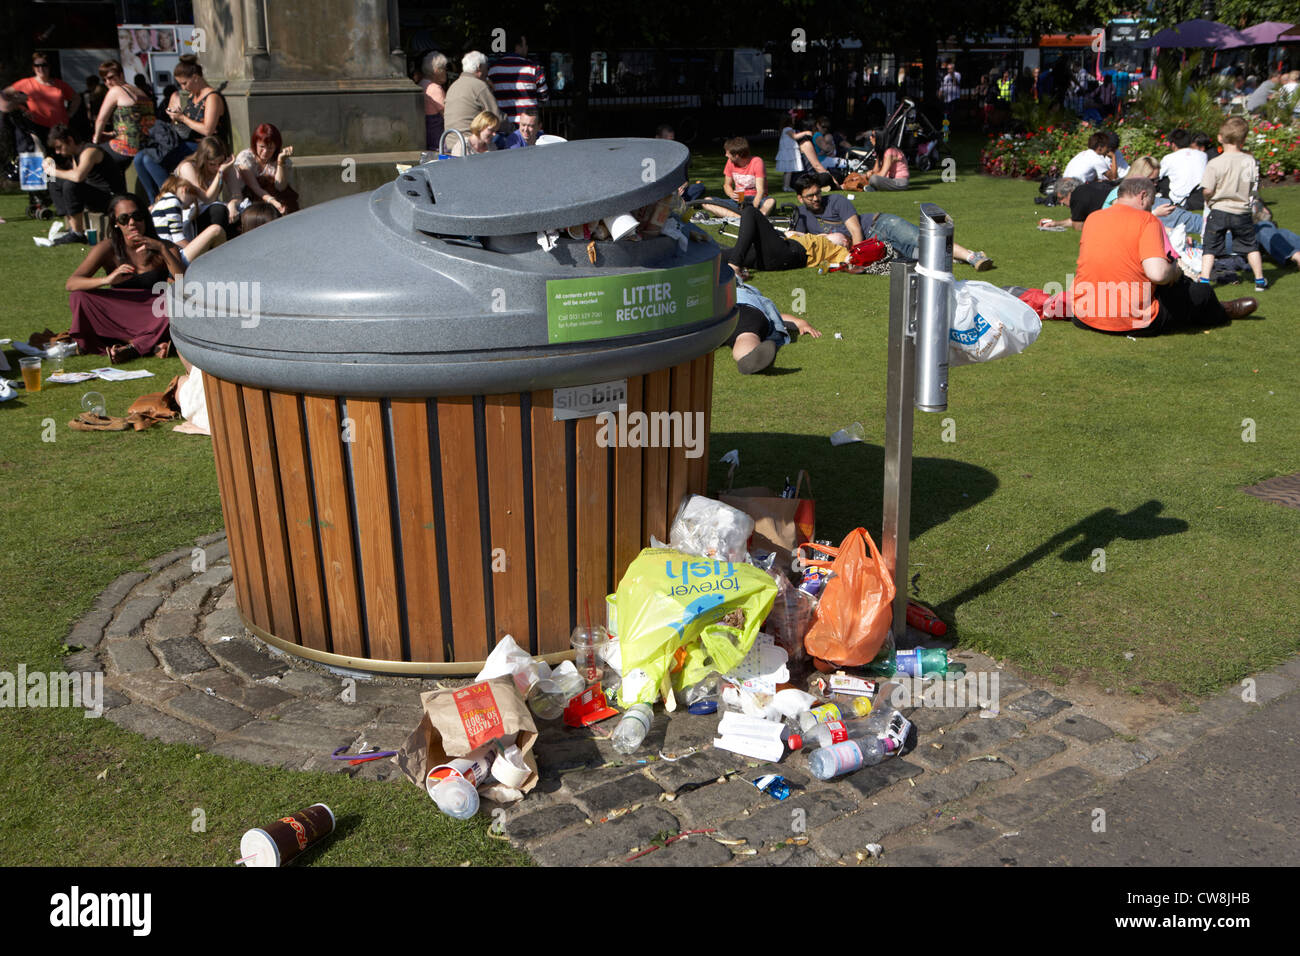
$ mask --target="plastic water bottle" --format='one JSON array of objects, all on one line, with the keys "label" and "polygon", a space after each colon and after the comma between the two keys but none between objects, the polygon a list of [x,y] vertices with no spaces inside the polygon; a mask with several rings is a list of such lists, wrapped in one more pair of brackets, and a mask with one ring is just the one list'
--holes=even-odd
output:
[{"label": "plastic water bottle", "polygon": [[879,737],[886,730],[887,722],[869,717],[863,719],[820,722],[807,730],[803,735],[807,744],[819,747],[828,747],[841,742]]},{"label": "plastic water bottle", "polygon": [[914,677],[943,676],[947,674],[949,667],[946,650],[931,648],[915,648],[897,651],[895,661],[896,673]]},{"label": "plastic water bottle", "polygon": [[818,779],[825,780],[853,772],[865,766],[878,765],[893,748],[892,740],[873,738],[846,741],[813,751],[808,758],[809,771]]},{"label": "plastic water bottle", "polygon": [[653,716],[653,711],[649,705],[639,703],[633,705],[627,710],[612,736],[613,747],[619,754],[628,755],[634,752],[640,747],[648,732]]}]

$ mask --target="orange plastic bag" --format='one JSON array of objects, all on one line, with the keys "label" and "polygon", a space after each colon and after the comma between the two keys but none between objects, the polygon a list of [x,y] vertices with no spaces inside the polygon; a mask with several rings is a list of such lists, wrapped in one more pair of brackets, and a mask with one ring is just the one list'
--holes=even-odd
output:
[{"label": "orange plastic bag", "polygon": [[[805,638],[805,647],[810,655],[840,666],[860,666],[873,661],[889,634],[892,618],[892,604],[896,591],[891,574],[871,537],[863,528],[857,528],[846,537],[838,549],[811,543],[801,544],[798,549],[803,566],[827,568],[833,572],[823,589],[815,620]],[[810,551],[818,551],[831,556],[832,561],[803,557]]]}]

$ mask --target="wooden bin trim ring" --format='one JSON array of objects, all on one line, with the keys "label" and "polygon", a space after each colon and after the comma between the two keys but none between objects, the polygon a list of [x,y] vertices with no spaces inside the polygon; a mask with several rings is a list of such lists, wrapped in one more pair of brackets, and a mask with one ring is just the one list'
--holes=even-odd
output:
[{"label": "wooden bin trim ring", "polygon": [[[501,635],[510,632],[534,656],[554,663],[572,656],[567,637],[590,603],[593,619],[603,620],[604,598],[651,535],[666,541],[669,522],[683,496],[706,491],[713,354],[628,381],[628,410],[705,411],[702,455],[688,460],[685,448],[600,448],[595,418],[553,422],[550,392],[415,399],[365,399],[290,394],[237,385],[205,374],[222,508],[230,542],[238,611],[250,631],[280,650],[333,666],[396,674],[474,674]],[[522,551],[525,559],[508,574],[494,573],[494,547],[504,547],[508,562]],[[351,442],[342,439],[346,421],[355,429]],[[497,620],[522,622],[526,627],[500,627]]]}]

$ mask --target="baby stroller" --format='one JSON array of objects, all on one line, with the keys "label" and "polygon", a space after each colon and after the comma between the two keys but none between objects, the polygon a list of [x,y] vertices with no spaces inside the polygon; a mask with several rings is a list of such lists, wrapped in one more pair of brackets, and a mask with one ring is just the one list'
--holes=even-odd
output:
[{"label": "baby stroller", "polygon": [[[919,112],[914,101],[904,97],[884,126],[885,148],[898,148],[910,165],[925,171],[940,165],[944,157],[952,155],[940,129]],[[874,166],[876,159],[875,149],[869,146],[852,149],[846,161],[851,172],[867,173]]]}]

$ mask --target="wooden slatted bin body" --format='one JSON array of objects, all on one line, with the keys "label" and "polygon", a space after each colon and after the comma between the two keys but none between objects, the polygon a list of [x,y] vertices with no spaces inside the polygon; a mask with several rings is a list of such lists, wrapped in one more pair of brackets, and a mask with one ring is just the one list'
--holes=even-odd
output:
[{"label": "wooden slatted bin body", "polygon": [[566,653],[572,628],[587,616],[603,622],[605,599],[651,536],[667,541],[669,525],[685,495],[706,492],[713,353],[670,368],[628,378],[626,408],[612,419],[555,420],[552,389],[495,395],[389,398],[307,395],[237,384],[205,373],[217,471],[239,611],[254,633],[286,651],[334,665],[388,673],[476,673],[499,638],[509,634],[536,656]]}]

